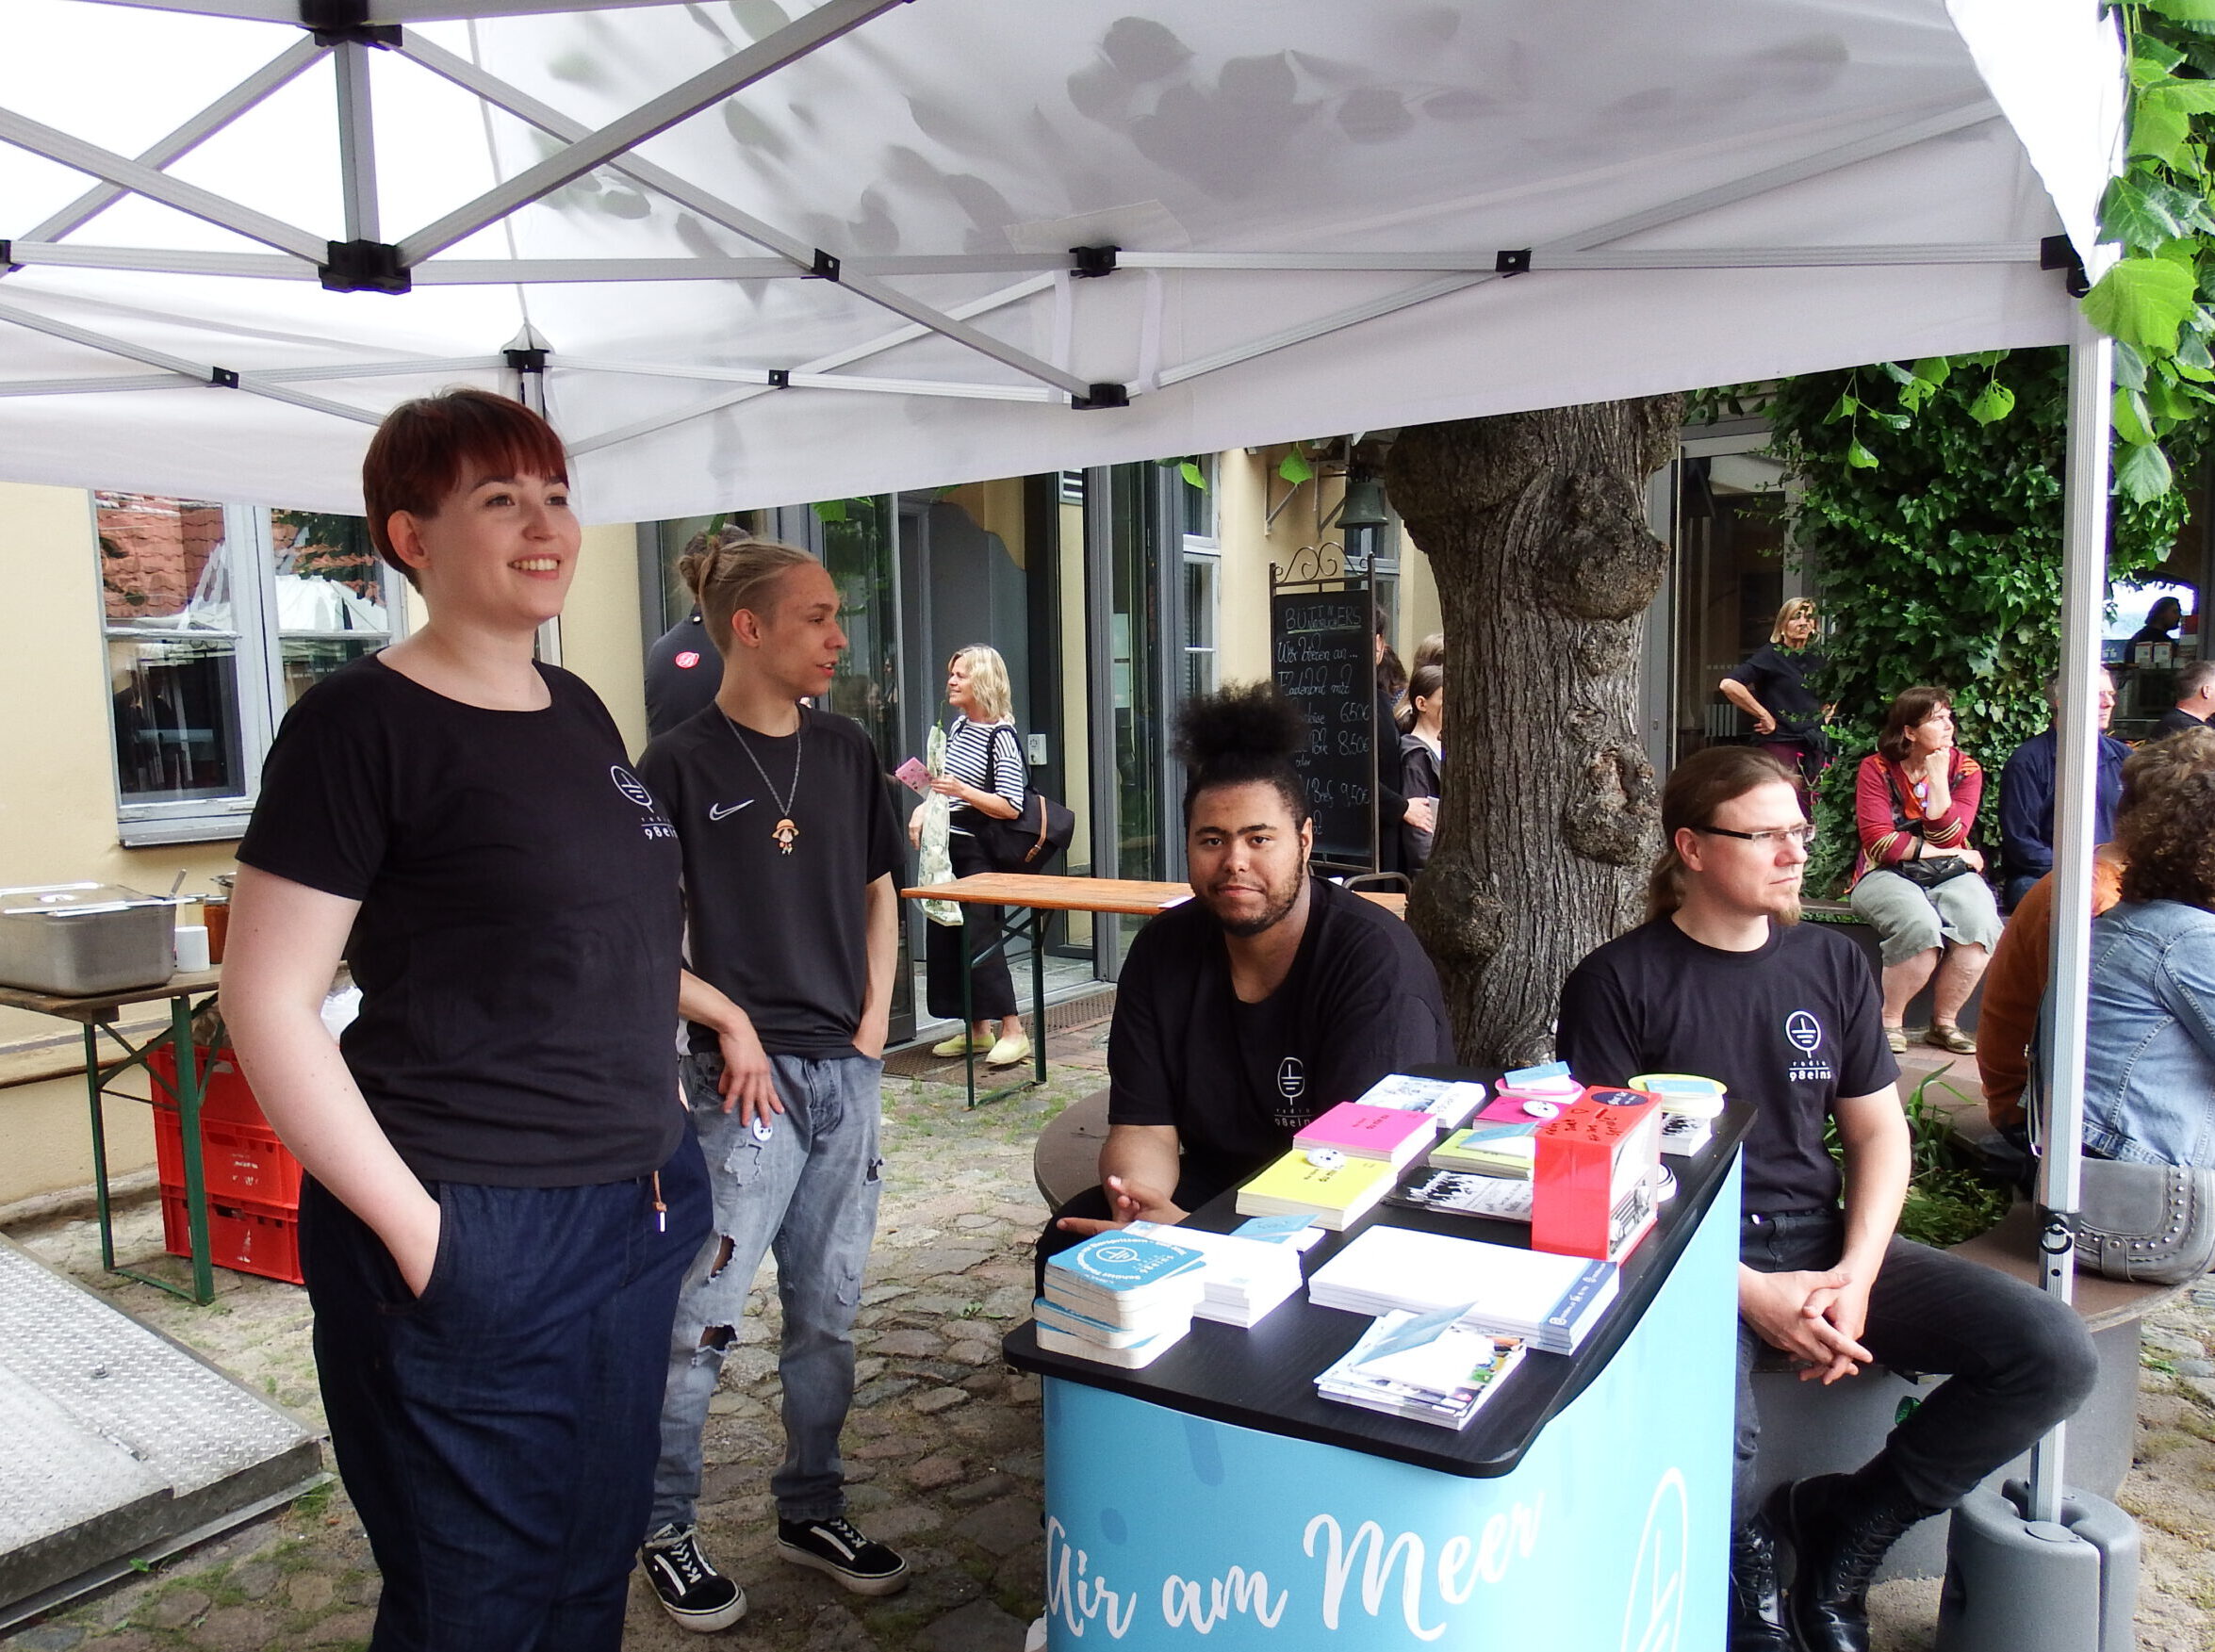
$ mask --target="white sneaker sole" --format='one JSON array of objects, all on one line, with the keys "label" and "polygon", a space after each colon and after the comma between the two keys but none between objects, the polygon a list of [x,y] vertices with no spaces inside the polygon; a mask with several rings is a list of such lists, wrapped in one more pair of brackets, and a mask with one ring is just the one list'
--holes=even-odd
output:
[{"label": "white sneaker sole", "polygon": [[717,1632],[734,1626],[746,1616],[747,1602],[742,1587],[735,1600],[724,1609],[709,1612],[688,1612],[673,1605],[655,1592],[655,1600],[677,1625],[687,1631],[697,1633]]},{"label": "white sneaker sole", "polygon": [[786,1544],[780,1539],[778,1546],[781,1557],[789,1562],[819,1571],[832,1578],[850,1593],[869,1596],[882,1596],[898,1593],[906,1587],[910,1579],[910,1570],[904,1561],[898,1571],[879,1577],[857,1576],[842,1568],[829,1560],[803,1548]]}]

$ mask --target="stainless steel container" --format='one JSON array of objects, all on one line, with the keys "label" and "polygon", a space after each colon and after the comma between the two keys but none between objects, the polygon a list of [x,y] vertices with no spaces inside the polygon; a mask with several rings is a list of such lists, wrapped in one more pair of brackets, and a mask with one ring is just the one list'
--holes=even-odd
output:
[{"label": "stainless steel container", "polygon": [[59,996],[84,996],[164,984],[173,973],[174,902],[122,886],[86,883],[0,889],[0,984]]}]

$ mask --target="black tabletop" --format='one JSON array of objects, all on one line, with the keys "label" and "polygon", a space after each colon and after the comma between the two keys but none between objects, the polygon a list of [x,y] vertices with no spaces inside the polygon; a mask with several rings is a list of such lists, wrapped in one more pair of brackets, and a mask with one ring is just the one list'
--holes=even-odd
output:
[{"label": "black tabletop", "polygon": [[[1568,1356],[1530,1351],[1517,1373],[1462,1431],[1383,1415],[1319,1397],[1312,1380],[1345,1352],[1372,1321],[1366,1316],[1315,1306],[1298,1292],[1249,1330],[1197,1318],[1188,1336],[1143,1369],[1129,1370],[1042,1350],[1027,1321],[1005,1338],[1004,1353],[1019,1369],[1090,1385],[1248,1429],[1350,1448],[1469,1479],[1512,1473],[1545,1424],[1582,1392],[1635,1328],[1726,1182],[1726,1171],[1754,1115],[1750,1104],[1732,1103],[1697,1158],[1665,1160],[1680,1183],[1676,1196],[1662,1206],[1656,1227],[1623,1263],[1618,1299],[1578,1351]],[[1303,1259],[1308,1274],[1365,1227],[1376,1222],[1527,1248],[1527,1225],[1383,1205],[1343,1234],[1327,1234]],[[1222,1233],[1239,1225],[1235,1190],[1190,1214],[1190,1225]]]}]

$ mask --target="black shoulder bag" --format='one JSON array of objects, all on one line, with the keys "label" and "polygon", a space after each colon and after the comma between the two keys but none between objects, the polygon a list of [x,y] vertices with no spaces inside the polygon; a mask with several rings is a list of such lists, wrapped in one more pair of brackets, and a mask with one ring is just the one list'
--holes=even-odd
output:
[{"label": "black shoulder bag", "polygon": [[[1017,816],[1005,820],[977,810],[978,823],[971,831],[995,871],[1013,874],[1043,873],[1053,859],[1066,850],[1074,836],[1075,817],[1071,810],[1026,784],[1025,798]],[[995,793],[998,752],[1002,737],[1015,738],[1010,730],[996,727],[989,743],[987,789]]]}]

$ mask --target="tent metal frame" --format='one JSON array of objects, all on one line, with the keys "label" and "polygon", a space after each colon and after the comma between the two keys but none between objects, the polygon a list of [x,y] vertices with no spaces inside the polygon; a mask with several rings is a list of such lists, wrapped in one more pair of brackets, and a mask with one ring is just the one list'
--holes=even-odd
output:
[{"label": "tent metal frame", "polygon": [[[1490,282],[1543,273],[2034,263],[2042,251],[2034,243],[1632,249],[1611,243],[2002,116],[1988,99],[1935,107],[1917,120],[1532,248],[1357,253],[1161,251],[1087,246],[1060,253],[854,256],[798,238],[637,154],[637,146],[867,24],[906,0],[833,0],[597,130],[407,28],[405,21],[564,8],[490,0],[302,0],[291,19],[274,18],[286,7],[189,0],[117,0],[174,10],[298,22],[304,35],[137,156],[121,155],[2,108],[0,139],[96,177],[97,185],[17,239],[0,240],[0,276],[24,269],[83,269],[246,280],[317,281],[336,291],[609,282],[825,281],[897,318],[901,326],[860,346],[791,366],[699,368],[566,356],[550,347],[476,357],[377,360],[285,371],[244,370],[178,357],[15,303],[0,303],[0,320],[158,370],[155,375],[84,375],[0,382],[0,398],[202,387],[237,389],[356,422],[375,422],[381,412],[290,388],[299,382],[506,368],[517,373],[592,373],[686,379],[724,388],[688,406],[575,438],[573,451],[593,452],[784,389],[1004,401],[1104,409]],[[1131,384],[1091,383],[971,323],[1054,287],[1066,309],[1068,282],[1120,274],[1213,271],[1414,275],[1431,278],[1184,363],[1152,366]],[[559,152],[405,236],[383,239],[369,57],[386,50],[561,143]],[[331,240],[173,176],[167,169],[328,56],[333,59],[344,240]],[[763,250],[751,256],[557,259],[440,258],[446,250],[602,166]],[[132,194],[157,202],[271,249],[261,253],[90,245],[70,237]],[[858,374],[841,369],[933,335],[1012,373],[1013,382]],[[943,310],[888,285],[898,277],[1008,275],[1012,286]]]}]

